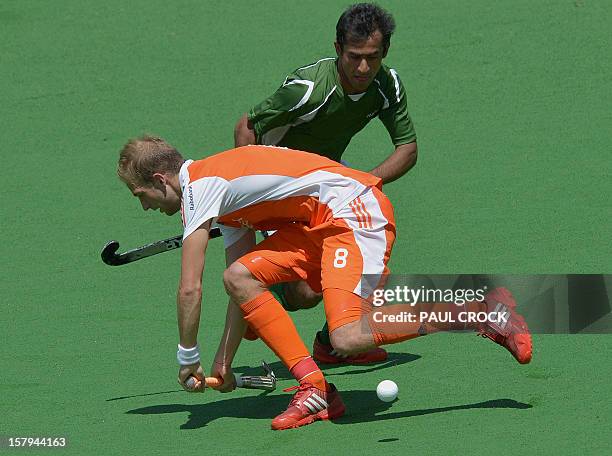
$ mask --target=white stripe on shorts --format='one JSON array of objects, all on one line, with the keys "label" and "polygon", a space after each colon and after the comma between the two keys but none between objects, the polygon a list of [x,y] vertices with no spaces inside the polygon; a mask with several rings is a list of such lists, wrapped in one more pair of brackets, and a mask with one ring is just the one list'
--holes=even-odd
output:
[{"label": "white stripe on shorts", "polygon": [[[361,252],[363,260],[363,267],[362,274],[371,275],[373,280],[361,281],[352,292],[367,299],[373,291],[373,287],[377,285],[385,269],[384,258],[387,246],[385,227],[388,223],[371,188],[368,188],[353,201],[335,215],[338,219],[342,217],[353,231],[356,243]],[[364,218],[364,211],[368,217]],[[359,210],[355,210],[358,206]]]}]

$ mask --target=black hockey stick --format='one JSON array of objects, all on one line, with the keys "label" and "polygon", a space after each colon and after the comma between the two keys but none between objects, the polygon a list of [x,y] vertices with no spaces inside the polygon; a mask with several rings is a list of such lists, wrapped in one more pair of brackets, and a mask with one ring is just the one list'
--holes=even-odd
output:
[{"label": "black hockey stick", "polygon": [[[174,237],[158,241],[136,248],[127,251],[123,253],[117,253],[119,246],[119,242],[114,240],[107,243],[103,248],[101,254],[102,261],[107,265],[116,266],[133,262],[154,255],[182,247],[182,234]],[[209,233],[210,238],[221,237],[221,231],[217,228],[212,228]]]}]

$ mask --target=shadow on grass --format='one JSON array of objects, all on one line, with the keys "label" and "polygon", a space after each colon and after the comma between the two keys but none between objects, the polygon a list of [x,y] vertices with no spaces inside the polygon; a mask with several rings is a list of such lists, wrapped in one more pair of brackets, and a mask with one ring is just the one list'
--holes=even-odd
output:
[{"label": "shadow on grass", "polygon": [[[130,410],[125,413],[135,415],[155,415],[179,413],[188,415],[187,422],[179,427],[183,429],[195,429],[200,428],[217,419],[227,417],[270,420],[285,409],[291,398],[291,394],[284,395],[261,395],[228,399],[200,405],[172,404],[156,405]],[[454,411],[476,409],[514,409],[523,410],[532,408],[532,405],[518,402],[512,399],[498,399],[468,404],[454,405],[442,407],[386,413],[394,404],[379,401],[373,391],[354,390],[342,392],[342,397],[347,407],[347,414],[333,422],[338,425],[360,423],[413,417],[437,413],[445,413]]]},{"label": "shadow on grass", "polygon": [[[388,359],[384,362],[361,365],[352,365],[348,364],[332,365],[319,364],[320,368],[324,371],[326,377],[349,375],[367,373],[373,372],[408,363],[418,360],[422,356],[408,353],[398,353],[394,352],[388,354]],[[279,360],[269,364],[276,376],[280,380],[291,380],[293,378],[285,366]],[[235,366],[233,371],[246,375],[263,375],[262,367],[240,366]],[[339,369],[343,371],[334,372]]]},{"label": "shadow on grass", "polygon": [[[340,376],[372,372],[415,361],[422,357],[418,355],[403,353],[389,353],[388,359],[384,362],[358,366],[348,365],[320,365],[325,373],[326,377]],[[183,392],[182,388],[173,390],[123,396],[110,398],[106,400],[107,402],[135,398]],[[287,369],[280,361],[278,361],[270,364],[278,380],[292,380],[293,378]],[[261,367],[245,366],[235,366],[234,371],[244,375],[263,375],[264,371]],[[347,368],[348,366],[349,370],[338,372],[332,372],[337,368]]]},{"label": "shadow on grass", "polygon": [[174,390],[162,391],[156,392],[139,394],[124,396],[115,397],[107,399],[106,402],[129,399],[133,398],[159,395],[175,393],[184,392],[184,390],[182,389],[176,389]]}]

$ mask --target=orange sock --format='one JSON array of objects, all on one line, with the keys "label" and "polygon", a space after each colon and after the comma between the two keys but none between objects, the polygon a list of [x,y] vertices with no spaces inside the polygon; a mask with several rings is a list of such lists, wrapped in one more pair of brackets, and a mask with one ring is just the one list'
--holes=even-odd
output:
[{"label": "orange sock", "polygon": [[249,323],[250,328],[270,347],[300,383],[307,382],[322,390],[327,390],[325,378],[316,364],[312,359],[308,350],[297,332],[293,322],[283,307],[270,292],[266,291],[252,300],[241,305],[245,320]]},{"label": "orange sock", "polygon": [[303,359],[290,369],[291,374],[297,379],[300,384],[305,383],[310,383],[322,391],[329,391],[328,385],[324,377],[322,372],[316,364],[314,360],[309,356],[309,357]]}]

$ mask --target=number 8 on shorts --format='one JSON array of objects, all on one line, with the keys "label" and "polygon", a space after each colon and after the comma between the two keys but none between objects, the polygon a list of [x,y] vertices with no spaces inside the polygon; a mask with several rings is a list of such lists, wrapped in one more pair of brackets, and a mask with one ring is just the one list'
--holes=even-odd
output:
[{"label": "number 8 on shorts", "polygon": [[347,263],[348,251],[346,248],[339,248],[335,250],[334,267],[337,268],[343,268],[345,267]]}]

